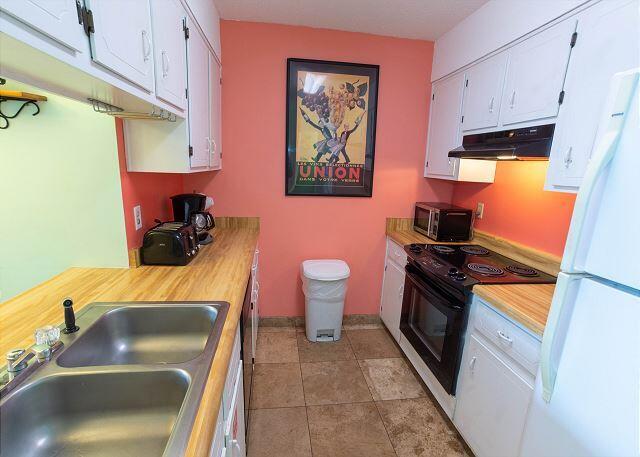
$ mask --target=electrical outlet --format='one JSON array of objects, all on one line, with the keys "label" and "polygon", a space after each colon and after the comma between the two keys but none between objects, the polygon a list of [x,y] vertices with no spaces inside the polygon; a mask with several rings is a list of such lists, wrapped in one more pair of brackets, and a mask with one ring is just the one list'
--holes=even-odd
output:
[{"label": "electrical outlet", "polygon": [[142,227],[142,220],[141,209],[140,205],[138,205],[133,208],[134,215],[135,227],[136,230],[140,230]]},{"label": "electrical outlet", "polygon": [[477,204],[476,213],[476,217],[477,219],[481,219],[483,218],[484,208],[484,203],[482,202],[478,202]]}]

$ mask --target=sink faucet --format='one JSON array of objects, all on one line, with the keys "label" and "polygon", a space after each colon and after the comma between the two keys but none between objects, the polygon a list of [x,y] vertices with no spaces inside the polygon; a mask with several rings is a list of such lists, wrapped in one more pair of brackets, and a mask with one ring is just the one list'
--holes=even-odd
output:
[{"label": "sink faucet", "polygon": [[17,381],[13,382],[17,377],[26,378],[26,374],[30,373],[43,363],[50,360],[52,355],[62,347],[63,343],[59,340],[60,334],[60,329],[52,326],[49,326],[37,329],[35,334],[36,342],[28,351],[23,348],[10,350],[6,355],[7,366],[0,374],[0,395],[3,395],[12,389],[17,385]]}]

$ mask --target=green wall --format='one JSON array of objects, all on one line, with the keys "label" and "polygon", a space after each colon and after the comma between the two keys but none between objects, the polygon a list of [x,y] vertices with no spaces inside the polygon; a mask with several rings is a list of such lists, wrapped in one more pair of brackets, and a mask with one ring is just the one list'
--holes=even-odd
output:
[{"label": "green wall", "polygon": [[[4,301],[73,266],[110,267],[124,267],[128,266],[122,195],[114,121],[112,117],[94,112],[90,106],[20,84],[9,81],[2,89],[26,91],[46,95],[49,101],[40,103],[41,113],[32,117],[33,107],[26,107],[18,118],[12,120],[9,129],[0,130],[0,301]],[[4,102],[1,109],[6,113],[14,113],[19,102]],[[67,295],[74,296],[71,289]]]}]

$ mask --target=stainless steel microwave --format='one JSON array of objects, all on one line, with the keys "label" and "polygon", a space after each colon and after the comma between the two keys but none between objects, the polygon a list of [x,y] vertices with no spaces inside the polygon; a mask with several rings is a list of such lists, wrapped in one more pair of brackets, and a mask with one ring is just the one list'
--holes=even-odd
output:
[{"label": "stainless steel microwave", "polygon": [[452,242],[469,241],[473,236],[473,210],[444,203],[417,202],[415,206],[414,223],[414,230],[419,232],[436,241],[446,242],[447,241]]}]

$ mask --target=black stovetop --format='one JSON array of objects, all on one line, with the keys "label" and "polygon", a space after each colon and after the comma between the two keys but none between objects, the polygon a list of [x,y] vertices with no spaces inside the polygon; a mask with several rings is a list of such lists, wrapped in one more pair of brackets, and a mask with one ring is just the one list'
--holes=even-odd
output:
[{"label": "black stovetop", "polygon": [[411,244],[403,247],[409,256],[420,269],[442,279],[459,288],[470,288],[476,284],[513,284],[556,283],[555,277],[492,251],[479,245]]}]

